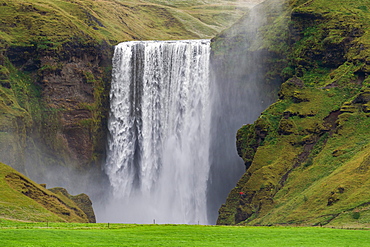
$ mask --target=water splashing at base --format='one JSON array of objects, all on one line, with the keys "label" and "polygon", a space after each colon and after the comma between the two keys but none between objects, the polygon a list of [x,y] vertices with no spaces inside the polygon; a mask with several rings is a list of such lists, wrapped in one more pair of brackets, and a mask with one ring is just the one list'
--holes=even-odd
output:
[{"label": "water splashing at base", "polygon": [[210,92],[209,73],[210,40],[186,40],[184,41],[167,41],[125,42],[116,46],[113,61],[113,76],[110,95],[111,101],[111,109],[108,128],[110,135],[107,160],[105,170],[111,183],[113,200],[107,207],[104,219],[110,222],[152,223],[154,218],[159,223],[196,223],[207,224],[206,201],[207,182],[209,171]]}]

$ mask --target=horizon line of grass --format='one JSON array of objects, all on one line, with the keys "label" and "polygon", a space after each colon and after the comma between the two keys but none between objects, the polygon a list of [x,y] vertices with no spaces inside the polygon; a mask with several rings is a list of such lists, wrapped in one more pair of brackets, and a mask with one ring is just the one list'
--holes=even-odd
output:
[{"label": "horizon line of grass", "polygon": [[187,224],[183,223],[179,224],[173,223],[148,223],[150,224],[142,223],[118,223],[104,222],[90,223],[56,222],[49,221],[39,222],[32,222],[0,218],[0,229],[42,229],[46,228],[51,229],[121,229],[130,227],[151,226],[189,226],[210,227],[253,228],[322,228],[344,230],[361,230],[370,231],[370,227],[363,227],[365,226],[357,227],[350,226],[348,227],[344,226],[339,227],[333,226],[327,226],[293,225],[281,225],[277,224],[273,225],[257,225],[253,226],[249,225],[215,225],[211,224],[207,225],[197,224]]}]

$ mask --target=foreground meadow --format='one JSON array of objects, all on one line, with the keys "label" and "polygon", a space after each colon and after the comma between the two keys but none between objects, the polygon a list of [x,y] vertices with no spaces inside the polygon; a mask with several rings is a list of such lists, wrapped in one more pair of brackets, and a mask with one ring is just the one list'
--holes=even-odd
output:
[{"label": "foreground meadow", "polygon": [[354,246],[370,246],[370,232],[366,230],[352,230],[321,228],[295,227],[249,227],[182,225],[142,225],[110,224],[84,224],[62,223],[23,223],[0,220],[0,246],[110,246],[251,246],[255,247],[262,246],[266,247],[271,246]]}]

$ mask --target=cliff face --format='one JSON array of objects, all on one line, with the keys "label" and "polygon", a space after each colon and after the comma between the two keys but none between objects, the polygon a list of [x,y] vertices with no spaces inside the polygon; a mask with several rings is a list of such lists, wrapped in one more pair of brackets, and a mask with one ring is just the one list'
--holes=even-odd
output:
[{"label": "cliff face", "polygon": [[219,0],[217,6],[201,3],[197,1],[190,1],[185,4],[181,1],[162,4],[157,1],[98,1],[86,0],[50,2],[46,0],[37,1],[0,0],[0,115],[0,145],[1,161],[39,181],[43,181],[50,170],[58,166],[75,168],[80,171],[86,171],[96,167],[98,172],[105,153],[106,125],[109,106],[108,97],[109,91],[113,46],[122,41],[140,39],[183,39],[211,37],[240,17],[248,6]]},{"label": "cliff face", "polygon": [[[9,121],[3,123],[2,145],[7,146],[8,153],[2,148],[2,161],[3,161],[22,171],[26,170],[27,162],[40,163],[58,163],[75,167],[83,167],[101,159],[104,153],[105,133],[105,125],[108,107],[108,94],[110,58],[112,54],[112,47],[104,43],[100,44],[94,43],[88,44],[76,41],[75,43],[69,42],[64,44],[55,51],[50,49],[40,50],[40,43],[30,47],[15,45],[4,49],[2,56],[3,63],[2,67],[6,72],[3,76],[3,95],[13,100],[9,103],[4,102],[3,114]],[[17,106],[19,113],[13,113],[12,104]]]},{"label": "cliff face", "polygon": [[368,112],[369,93],[368,84],[368,50],[370,41],[367,33],[369,20],[368,4],[351,1],[317,1],[289,1],[287,7],[270,27],[276,25],[284,19],[288,21],[282,31],[273,34],[266,29],[260,31],[267,43],[277,37],[287,37],[281,41],[283,49],[276,50],[286,58],[285,68],[280,71],[280,77],[286,80],[281,87],[278,101],[265,110],[253,124],[243,126],[237,133],[237,150],[247,166],[246,172],[229,195],[225,203],[219,210],[218,224],[272,225],[277,224],[348,226],[363,226],[369,224],[368,177],[368,134],[366,129],[369,123]]}]

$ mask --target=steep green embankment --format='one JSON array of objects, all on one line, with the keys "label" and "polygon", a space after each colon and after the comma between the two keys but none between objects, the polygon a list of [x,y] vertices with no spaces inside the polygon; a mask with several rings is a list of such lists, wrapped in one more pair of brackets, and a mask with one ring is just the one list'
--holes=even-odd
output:
[{"label": "steep green embankment", "polygon": [[[55,188],[53,193],[42,186],[32,181],[12,168],[0,162],[0,218],[15,220],[34,221],[73,222],[95,222],[95,216],[88,211],[92,209],[89,199],[82,204],[79,204],[81,198],[88,197],[83,194],[74,197],[70,195],[65,191],[61,194],[57,192],[61,190],[56,188]],[[84,207],[84,210],[80,209]]]},{"label": "steep green embankment", "polygon": [[370,2],[354,0],[316,0],[300,1],[287,1],[282,13],[268,25],[261,28],[259,32],[265,39],[256,50],[269,50],[277,53],[280,58],[275,68],[267,77],[279,74],[286,81],[282,84],[278,101],[263,112],[254,124],[244,126],[237,132],[237,146],[238,152],[245,162],[247,170],[236,186],[230,193],[225,204],[221,207],[218,224],[237,224],[260,225],[287,224],[346,226],[370,226],[370,155],[369,135],[370,90],[369,86],[370,42]]},{"label": "steep green embankment", "polygon": [[246,3],[222,0],[214,1],[148,1],[139,1],[109,0],[105,1],[83,0],[0,0],[0,160],[34,178],[42,178],[49,168],[60,165],[90,169],[92,164],[98,170],[105,151],[106,125],[108,107],[108,97],[111,69],[111,60],[114,44],[128,40],[210,38],[233,23],[246,9]]}]

